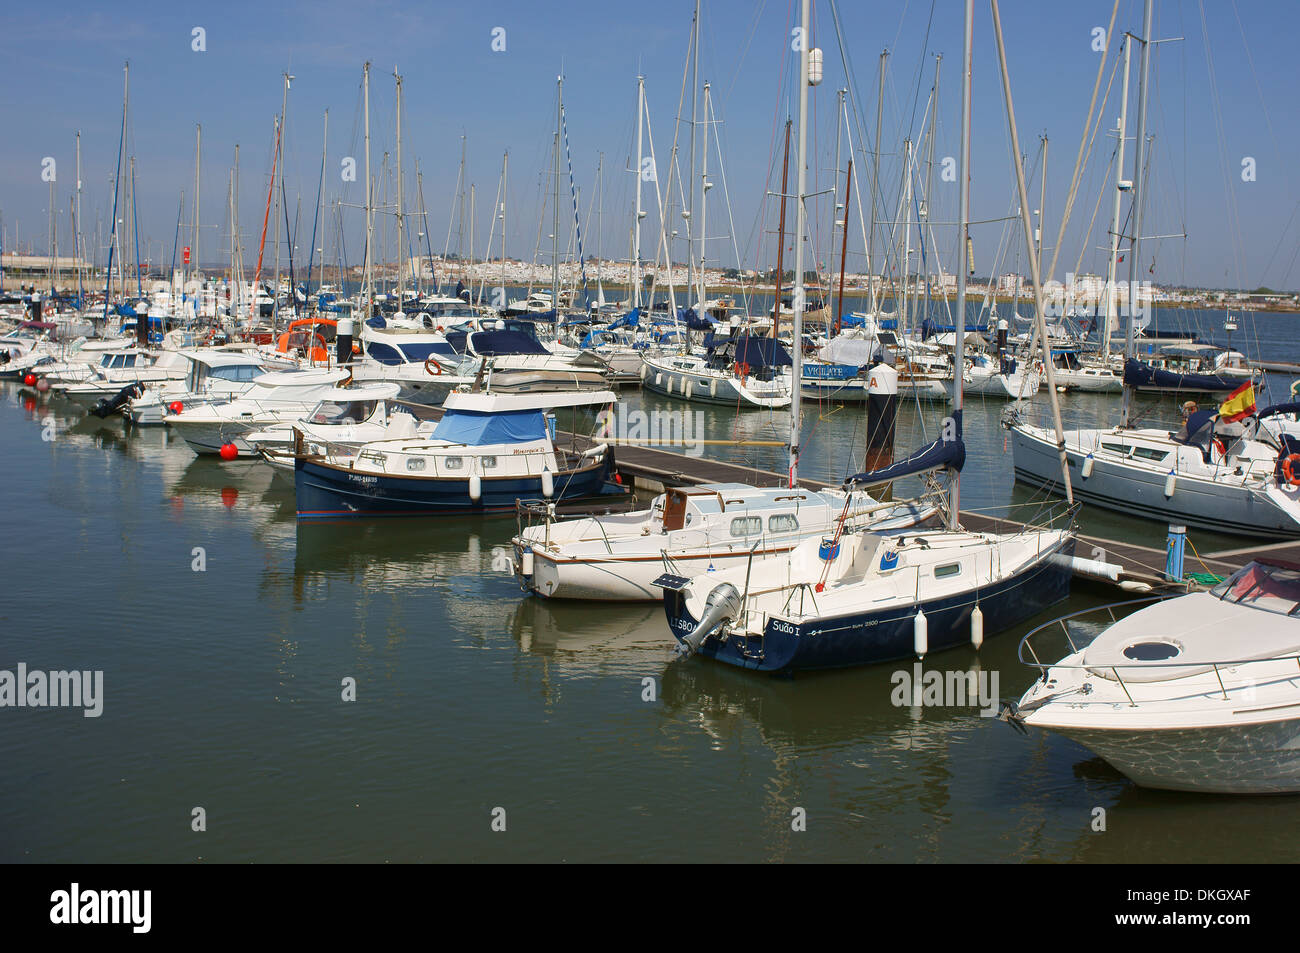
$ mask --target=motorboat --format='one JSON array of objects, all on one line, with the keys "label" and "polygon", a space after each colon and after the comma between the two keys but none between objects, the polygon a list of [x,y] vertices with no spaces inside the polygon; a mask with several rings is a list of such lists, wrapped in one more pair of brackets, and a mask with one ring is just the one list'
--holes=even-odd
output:
[{"label": "motorboat", "polygon": [[772,409],[787,407],[791,404],[791,357],[781,345],[769,338],[759,338],[745,335],[735,338],[705,338],[706,353],[684,352],[645,353],[642,381],[645,389],[687,401]]},{"label": "motorboat", "polygon": [[269,464],[292,473],[296,453],[344,455],[366,444],[380,440],[430,435],[437,421],[428,405],[398,400],[399,386],[391,383],[355,384],[337,388],[327,394],[316,407],[296,421],[284,422],[245,435],[245,439]]},{"label": "motorboat", "polygon": [[[1020,659],[1040,671],[1038,680],[1002,716],[1016,724],[1057,733],[1091,750],[1140,786],[1170,790],[1235,794],[1300,793],[1300,566],[1259,557],[1210,590],[1094,609],[1057,619],[1030,632],[1021,642]],[[1043,663],[1046,638],[1064,633],[1070,652],[1056,663]]]},{"label": "motorboat", "polygon": [[169,407],[163,421],[198,454],[221,454],[224,447],[233,446],[224,454],[234,457],[257,457],[256,451],[246,438],[247,433],[287,420],[297,420],[317,406],[324,397],[349,375],[348,369],[296,369],[270,372],[259,377],[246,392],[230,401],[212,401],[176,412]]},{"label": "motorboat", "polygon": [[163,425],[168,412],[177,413],[202,403],[230,400],[247,392],[257,380],[270,371],[263,358],[254,347],[247,345],[230,345],[221,347],[179,351],[180,356],[189,362],[188,374],[182,379],[172,379],[147,387],[122,408],[131,421],[138,426]]},{"label": "motorboat", "polygon": [[458,391],[447,396],[442,417],[428,436],[416,434],[371,442],[348,454],[298,454],[295,461],[296,506],[299,520],[333,520],[360,517],[425,516],[514,512],[518,502],[557,502],[625,491],[611,483],[613,458],[607,443],[568,452],[557,447],[550,408],[610,405],[618,398],[611,392],[532,395]]}]

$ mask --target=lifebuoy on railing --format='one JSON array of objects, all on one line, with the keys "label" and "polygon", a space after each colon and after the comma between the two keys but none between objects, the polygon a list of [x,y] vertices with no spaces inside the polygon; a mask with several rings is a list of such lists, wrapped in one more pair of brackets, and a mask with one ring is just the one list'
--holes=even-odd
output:
[{"label": "lifebuoy on railing", "polygon": [[1300,476],[1296,475],[1295,468],[1296,463],[1300,463],[1300,453],[1291,453],[1282,460],[1282,471],[1286,482],[1293,486],[1300,486]]},{"label": "lifebuoy on railing", "polygon": [[442,374],[442,370],[441,366],[435,359],[432,354],[425,358],[424,366],[426,373],[432,376],[438,376]]},{"label": "lifebuoy on railing", "polygon": [[750,365],[745,362],[736,362],[734,370],[737,376],[744,380],[750,375]]}]

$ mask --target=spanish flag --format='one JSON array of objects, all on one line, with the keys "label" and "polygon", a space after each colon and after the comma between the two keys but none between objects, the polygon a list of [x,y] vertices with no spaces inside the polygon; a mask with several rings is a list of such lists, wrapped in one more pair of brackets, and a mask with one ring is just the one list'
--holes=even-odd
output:
[{"label": "spanish flag", "polygon": [[1221,420],[1228,423],[1239,421],[1256,413],[1255,391],[1252,383],[1248,381],[1232,392],[1227,399],[1220,407],[1218,412]]}]

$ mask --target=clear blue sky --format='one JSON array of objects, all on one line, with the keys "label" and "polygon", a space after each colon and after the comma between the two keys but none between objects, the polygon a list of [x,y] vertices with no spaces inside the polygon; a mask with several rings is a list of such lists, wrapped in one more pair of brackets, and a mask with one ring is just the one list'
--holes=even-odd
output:
[{"label": "clear blue sky", "polygon": [[[605,154],[604,231],[587,230],[585,251],[626,258],[634,179],[626,170],[632,150],[636,75],[645,74],[661,181],[665,179],[694,3],[686,0],[649,4],[596,2],[358,3],[323,0],[292,4],[135,4],[121,8],[74,0],[6,10],[5,144],[0,155],[0,202],[6,238],[45,251],[49,185],[41,180],[42,157],[56,157],[61,251],[69,251],[68,206],[74,183],[74,134],[82,131],[84,224],[107,221],[121,112],[123,60],[131,60],[130,152],[135,155],[140,235],[169,260],[181,190],[193,201],[195,123],[203,124],[201,209],[203,262],[225,262],[226,189],[236,142],[241,145],[241,232],[255,256],[270,171],[273,121],[281,106],[281,72],[293,72],[284,160],[291,219],[301,195],[300,258],[307,250],[320,166],[323,110],[330,108],[326,198],[361,203],[362,183],[343,188],[339,160],[361,155],[360,66],[372,60],[372,168],[394,147],[393,68],[404,75],[407,207],[415,210],[415,159],[419,159],[434,251],[443,250],[463,135],[468,136],[469,177],[477,186],[476,252],[483,255],[503,150],[510,149],[508,254],[532,258],[554,120],[555,75],[563,70],[569,138],[585,229],[599,151]],[[1158,282],[1226,286],[1300,287],[1300,219],[1294,157],[1300,150],[1300,59],[1293,49],[1300,13],[1290,1],[1157,3],[1157,36],[1185,38],[1157,48],[1148,131],[1157,137],[1147,234],[1188,233],[1188,239],[1148,242],[1142,257]],[[779,125],[787,113],[794,59],[787,54],[798,3],[704,0],[701,79],[712,83],[741,265],[773,266],[775,213],[765,193],[780,186]],[[839,0],[863,129],[874,127],[877,54],[890,48],[881,189],[896,201],[904,130],[920,131],[936,53],[943,54],[936,156],[956,155],[962,19],[960,0],[893,2]],[[1053,245],[1101,53],[1092,50],[1092,30],[1108,22],[1112,2],[1040,3],[1005,0],[1002,11],[1022,149],[1035,176],[1040,134],[1050,136],[1046,244]],[[1012,213],[1014,184],[989,6],[976,0],[972,217],[987,220]],[[810,191],[830,188],[835,136],[835,89],[848,85],[828,2],[814,0],[814,44],[825,50],[826,80],[812,95]],[[1112,149],[1104,134],[1094,146],[1055,276],[1070,271],[1084,248],[1082,271],[1100,271],[1110,191],[1088,233]],[[719,176],[709,206],[710,261],[736,264]],[[993,271],[1003,226],[976,228],[976,272]],[[824,197],[811,203],[819,260],[830,261],[830,206]],[[956,184],[936,183],[932,216],[948,222],[955,216]],[[360,212],[351,212],[346,237],[349,264],[358,262],[363,235]],[[1141,28],[1140,0],[1121,0],[1116,32]],[[953,229],[937,236],[947,271],[955,270]],[[862,266],[856,223],[850,237],[850,268]],[[1112,126],[1118,114],[1118,78],[1102,126]],[[657,225],[652,212],[642,242],[652,256]],[[1242,158],[1255,158],[1255,182],[1242,182]],[[191,50],[194,27],[206,30],[206,52]],[[506,51],[491,49],[495,27],[505,28]],[[564,195],[565,229],[573,213]]]}]

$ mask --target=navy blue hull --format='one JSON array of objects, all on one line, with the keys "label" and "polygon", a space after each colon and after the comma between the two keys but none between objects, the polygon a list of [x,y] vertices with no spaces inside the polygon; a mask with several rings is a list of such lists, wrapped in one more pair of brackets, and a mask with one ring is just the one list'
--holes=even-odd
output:
[{"label": "navy blue hull", "polygon": [[[483,478],[480,499],[470,500],[468,479],[440,479],[356,473],[352,470],[299,458],[295,464],[296,505],[298,520],[333,520],[364,517],[456,515],[515,512],[516,501],[545,501],[540,477]],[[604,491],[610,468],[608,458],[602,462],[554,475],[554,493],[550,501],[556,502],[600,495]]]},{"label": "navy blue hull", "polygon": [[[776,673],[867,665],[913,657],[915,605],[873,612],[852,613],[798,625],[770,618],[763,637],[728,635],[725,641],[710,636],[699,649],[701,655],[741,668]],[[1059,551],[1061,558],[1048,559],[999,584],[979,591],[978,603],[984,618],[984,631],[990,636],[1014,627],[1068,598],[1072,573],[1068,559],[1075,545],[1071,538]],[[928,621],[928,641],[930,653],[970,644],[970,616],[977,602],[973,593],[920,602]],[[696,627],[697,620],[687,611],[682,591],[664,589],[664,604],[670,628],[679,642]]]}]

